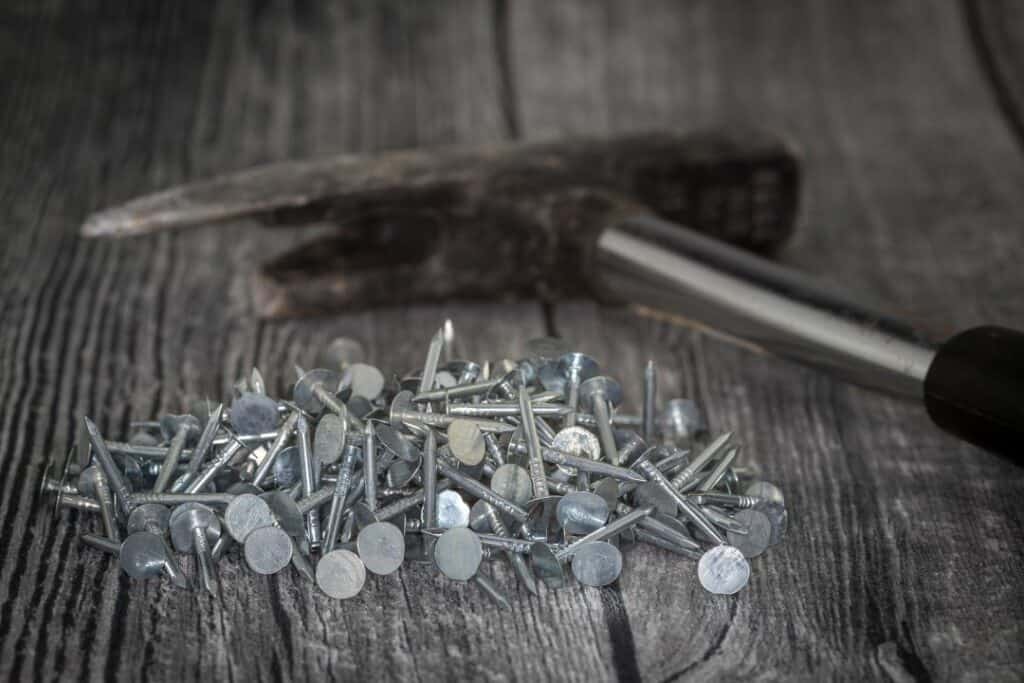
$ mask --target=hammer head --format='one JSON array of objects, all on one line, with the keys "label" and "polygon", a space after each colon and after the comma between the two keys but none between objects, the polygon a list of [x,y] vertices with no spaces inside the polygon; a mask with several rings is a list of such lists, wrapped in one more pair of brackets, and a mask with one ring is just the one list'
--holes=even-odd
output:
[{"label": "hammer head", "polygon": [[394,152],[372,157],[347,156],[267,165],[175,188],[94,214],[82,225],[85,236],[122,236],[249,217],[280,227],[330,222],[336,231],[266,262],[255,275],[256,308],[267,317],[321,314],[339,310],[437,299],[522,296],[562,297],[591,292],[591,248],[601,231],[630,216],[650,213],[751,250],[768,252],[782,244],[793,231],[799,191],[799,165],[782,141],[758,131],[737,129],[702,132],[685,136],[661,133],[547,143]]}]

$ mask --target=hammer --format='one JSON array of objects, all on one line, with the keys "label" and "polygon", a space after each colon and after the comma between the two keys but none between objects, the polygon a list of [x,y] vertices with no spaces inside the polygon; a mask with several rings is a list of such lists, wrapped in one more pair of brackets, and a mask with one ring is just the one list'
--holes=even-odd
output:
[{"label": "hammer", "polygon": [[81,230],[88,237],[124,236],[244,218],[256,218],[273,227],[333,223],[335,232],[264,263],[255,277],[256,306],[263,317],[286,317],[453,297],[539,296],[551,299],[589,294],[603,301],[629,303],[676,321],[716,330],[754,350],[803,362],[864,386],[923,401],[935,424],[956,435],[1024,465],[1024,333],[990,325],[969,329],[936,346],[908,326],[861,305],[846,294],[764,258],[785,243],[794,230],[799,192],[799,161],[781,140],[759,130],[731,129],[680,135],[656,133],[595,140],[393,152],[373,157],[343,156],[262,166],[153,194],[89,216]]}]

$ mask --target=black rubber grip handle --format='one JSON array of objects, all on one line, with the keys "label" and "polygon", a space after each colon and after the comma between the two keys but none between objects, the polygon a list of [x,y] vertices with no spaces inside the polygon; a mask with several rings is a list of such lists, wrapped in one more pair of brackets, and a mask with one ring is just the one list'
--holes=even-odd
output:
[{"label": "black rubber grip handle", "polygon": [[924,382],[925,404],[933,421],[943,429],[967,441],[1007,457],[1019,465],[1024,466],[1024,333],[996,326],[981,326],[959,333],[941,346],[930,366]]}]

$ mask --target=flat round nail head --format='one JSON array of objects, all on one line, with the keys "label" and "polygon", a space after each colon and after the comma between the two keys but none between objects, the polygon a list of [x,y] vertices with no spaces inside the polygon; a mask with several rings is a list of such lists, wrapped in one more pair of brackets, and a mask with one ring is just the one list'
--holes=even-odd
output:
[{"label": "flat round nail head", "polygon": [[601,398],[614,407],[620,405],[623,399],[623,392],[620,383],[612,378],[605,376],[594,376],[582,382],[579,388],[579,399],[582,407],[593,410],[593,401]]},{"label": "flat round nail head", "polygon": [[134,433],[130,436],[128,442],[134,446],[157,446],[160,442],[160,438],[153,433],[147,430],[142,430]]},{"label": "flat round nail head", "polygon": [[399,414],[414,411],[415,405],[412,400],[414,393],[409,390],[402,390],[397,393],[392,400],[390,406],[390,421],[393,427],[400,428],[404,423],[398,416]]},{"label": "flat round nail head", "polygon": [[101,477],[105,476],[99,470],[97,465],[90,465],[79,472],[76,483],[77,488],[81,494],[91,498],[97,498],[96,479],[97,473]]},{"label": "flat round nail head", "polygon": [[592,487],[594,493],[602,497],[606,502],[610,510],[615,508],[618,501],[620,490],[620,486],[618,481],[610,477],[606,477],[593,484]]},{"label": "flat round nail head", "polygon": [[436,510],[438,527],[448,529],[460,527],[467,527],[469,523],[470,509],[468,505],[459,493],[453,490],[446,490],[440,492],[437,496]]},{"label": "flat round nail head", "polygon": [[280,417],[276,401],[266,395],[248,392],[234,400],[229,411],[229,420],[234,431],[241,435],[250,435],[271,432],[277,428]]},{"label": "flat round nail head", "polygon": [[750,573],[750,565],[739,549],[729,545],[719,545],[710,549],[703,554],[698,562],[698,577],[701,584],[707,591],[716,594],[729,595],[734,594],[743,588],[748,582]]},{"label": "flat round nail head", "polygon": [[549,496],[543,498],[530,500],[527,507],[528,518],[525,526],[528,532],[528,537],[532,540],[537,541],[552,542],[561,536],[557,516],[557,504],[561,501],[561,496]]},{"label": "flat round nail head", "polygon": [[778,503],[784,505],[785,501],[782,491],[775,485],[769,482],[763,481],[755,481],[748,485],[743,494],[751,496]]},{"label": "flat round nail head", "polygon": [[527,355],[532,358],[547,360],[555,360],[564,355],[572,350],[569,342],[561,338],[555,337],[539,337],[528,340],[525,346]]},{"label": "flat round nail head", "polygon": [[366,357],[365,349],[359,341],[346,337],[339,337],[332,340],[323,350],[317,358],[318,364],[326,368],[339,371],[346,366],[364,361]]},{"label": "flat round nail head", "polygon": [[249,482],[239,481],[229,486],[225,491],[225,493],[236,495],[249,494],[260,495],[264,492],[262,488],[254,485]]},{"label": "flat round nail head", "polygon": [[407,438],[401,434],[398,430],[391,426],[386,424],[375,425],[375,431],[377,443],[390,453],[399,459],[408,462],[418,462],[421,456],[419,449]]},{"label": "flat round nail head", "polygon": [[322,416],[317,424],[314,436],[313,445],[314,456],[319,463],[327,465],[337,462],[340,458],[346,442],[347,434],[347,422],[343,417],[333,413],[329,413]]},{"label": "flat round nail head", "polygon": [[613,545],[605,541],[584,544],[573,555],[571,566],[574,575],[579,583],[587,586],[598,587],[609,585],[620,576],[622,569],[622,556],[619,550]]},{"label": "flat round nail head", "polygon": [[356,545],[358,553],[368,571],[380,575],[390,574],[398,570],[404,559],[405,542],[404,536],[399,528],[388,522],[377,522],[367,526],[361,530],[357,538]]},{"label": "flat round nail head", "polygon": [[454,419],[447,428],[448,446],[453,456],[462,463],[468,466],[476,466],[482,462],[485,452],[485,445],[483,435],[478,426],[469,420]]},{"label": "flat round nail head", "polygon": [[557,433],[552,441],[551,446],[554,450],[580,457],[598,460],[601,455],[601,449],[600,442],[596,435],[581,426],[574,426],[563,429]]},{"label": "flat round nail head", "polygon": [[134,579],[143,579],[161,575],[168,559],[167,552],[167,546],[162,538],[154,534],[144,531],[138,531],[131,534],[122,542],[119,553],[119,564],[124,572]]},{"label": "flat round nail head", "polygon": [[239,543],[244,543],[250,533],[259,528],[273,525],[274,517],[270,507],[264,499],[250,493],[245,493],[236,496],[226,507],[224,514],[224,524],[229,534]]},{"label": "flat round nail head", "polygon": [[324,555],[317,564],[316,571],[316,582],[320,589],[330,597],[338,599],[346,599],[354,597],[362,590],[366,579],[366,568],[359,556],[349,550],[338,549]]},{"label": "flat round nail head", "polygon": [[565,571],[563,566],[549,546],[545,543],[534,543],[529,554],[529,562],[534,575],[550,588],[555,589],[564,587],[566,583]]},{"label": "flat round nail head", "polygon": [[281,450],[278,454],[271,466],[275,484],[280,488],[288,488],[299,482],[301,478],[301,466],[299,450],[297,446],[291,446]]},{"label": "flat round nail head", "polygon": [[203,504],[190,502],[178,506],[172,511],[169,521],[172,542],[177,552],[191,552],[194,548],[194,539],[193,531],[197,528],[203,529],[208,541],[212,544],[220,537],[221,527],[219,519],[212,509]]},{"label": "flat round nail head", "polygon": [[788,514],[785,505],[769,500],[762,500],[751,508],[765,514],[771,524],[772,528],[771,536],[769,542],[769,546],[773,546],[781,542],[785,535],[788,525]]},{"label": "flat round nail head", "polygon": [[203,429],[206,427],[209,420],[218,410],[221,406],[216,403],[204,398],[193,401],[189,404],[189,413],[195,417],[199,422]]},{"label": "flat round nail head", "polygon": [[262,575],[271,575],[280,572],[290,563],[294,550],[292,538],[281,528],[274,526],[266,526],[252,531],[246,538],[244,544],[244,556],[247,564],[255,572]]},{"label": "flat round nail head", "polygon": [[336,393],[341,384],[341,377],[336,371],[321,368],[311,370],[305,373],[296,383],[293,390],[293,400],[298,407],[305,412],[316,415],[323,411],[324,407],[322,402],[314,395],[314,387],[321,386],[332,395]]},{"label": "flat round nail head", "polygon": [[457,385],[458,379],[454,374],[446,370],[438,370],[435,375],[434,387],[438,389],[448,389]]},{"label": "flat round nail head", "polygon": [[567,378],[574,371],[577,375],[578,379],[582,382],[596,375],[599,370],[599,365],[594,359],[585,354],[577,352],[569,352],[559,358],[559,368]]},{"label": "flat round nail head", "polygon": [[376,409],[373,403],[361,396],[353,396],[346,402],[346,406],[350,414],[361,420],[365,419]]},{"label": "flat round nail head", "polygon": [[350,387],[352,396],[360,396],[372,401],[378,397],[383,390],[385,382],[384,377],[380,370],[374,366],[360,362],[351,364],[344,372],[343,382]]},{"label": "flat round nail head", "polygon": [[469,381],[474,381],[480,375],[481,367],[477,362],[466,360],[452,360],[445,364],[439,372],[444,372],[457,379],[466,374],[473,378]]},{"label": "flat round nail head", "polygon": [[447,530],[437,540],[434,547],[434,561],[439,570],[447,577],[456,580],[467,581],[475,575],[481,563],[483,554],[482,545],[476,534],[467,528],[460,527]]},{"label": "flat round nail head", "polygon": [[193,415],[185,413],[180,415],[172,414],[162,416],[159,420],[160,430],[161,434],[165,440],[170,440],[177,432],[179,428],[183,427],[187,430],[188,438],[186,442],[187,444],[200,434],[202,426],[199,420]]},{"label": "flat round nail head", "polygon": [[730,544],[740,550],[747,559],[756,557],[765,551],[769,546],[772,533],[772,524],[768,517],[762,512],[752,509],[741,509],[734,514],[733,518],[747,529],[747,534],[741,534],[727,530],[727,539]]},{"label": "flat round nail head", "polygon": [[566,393],[566,378],[562,370],[556,362],[547,361],[540,366],[537,373],[539,382],[546,391],[553,391],[563,395]]},{"label": "flat round nail head", "polygon": [[686,442],[707,431],[706,421],[697,403],[691,399],[676,398],[668,401],[658,420],[661,433],[670,439]]},{"label": "flat round nail head", "polygon": [[566,533],[576,535],[584,535],[591,532],[604,525],[607,520],[609,512],[609,507],[605,499],[594,493],[583,491],[576,491],[563,496],[556,506],[556,517],[561,527]]},{"label": "flat round nail head", "polygon": [[420,463],[411,463],[404,460],[396,460],[388,467],[387,474],[387,483],[389,487],[397,488],[401,488],[411,484],[413,480],[418,473],[420,468]]},{"label": "flat round nail head", "polygon": [[489,512],[491,507],[489,503],[483,500],[478,500],[471,506],[469,528],[475,531],[480,532],[487,533],[492,531],[492,527]]},{"label": "flat round nail head", "polygon": [[301,537],[305,535],[304,519],[294,499],[285,490],[275,490],[260,495],[270,508],[278,526],[282,528],[286,533],[293,537]]},{"label": "flat round nail head", "polygon": [[168,529],[171,512],[169,508],[163,505],[152,503],[148,503],[134,507],[127,520],[126,529],[129,534],[146,531],[153,533],[155,529],[162,533]]},{"label": "flat round nail head", "polygon": [[497,494],[521,506],[526,505],[532,497],[532,484],[529,474],[526,469],[516,464],[506,463],[495,470],[490,481],[490,488]]}]

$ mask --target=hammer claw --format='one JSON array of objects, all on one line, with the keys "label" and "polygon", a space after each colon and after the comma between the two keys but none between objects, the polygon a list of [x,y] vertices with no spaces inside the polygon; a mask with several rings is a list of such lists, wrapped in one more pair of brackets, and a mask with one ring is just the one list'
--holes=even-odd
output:
[{"label": "hammer claw", "polygon": [[88,237],[123,237],[243,218],[259,218],[269,224],[301,224],[322,220],[334,204],[376,198],[376,206],[391,193],[405,194],[415,185],[416,170],[423,167],[422,152],[394,153],[394,161],[404,172],[389,175],[378,159],[369,159],[354,155],[341,155],[325,159],[281,162],[250,168],[154,193],[90,215],[81,227],[82,235]]}]

